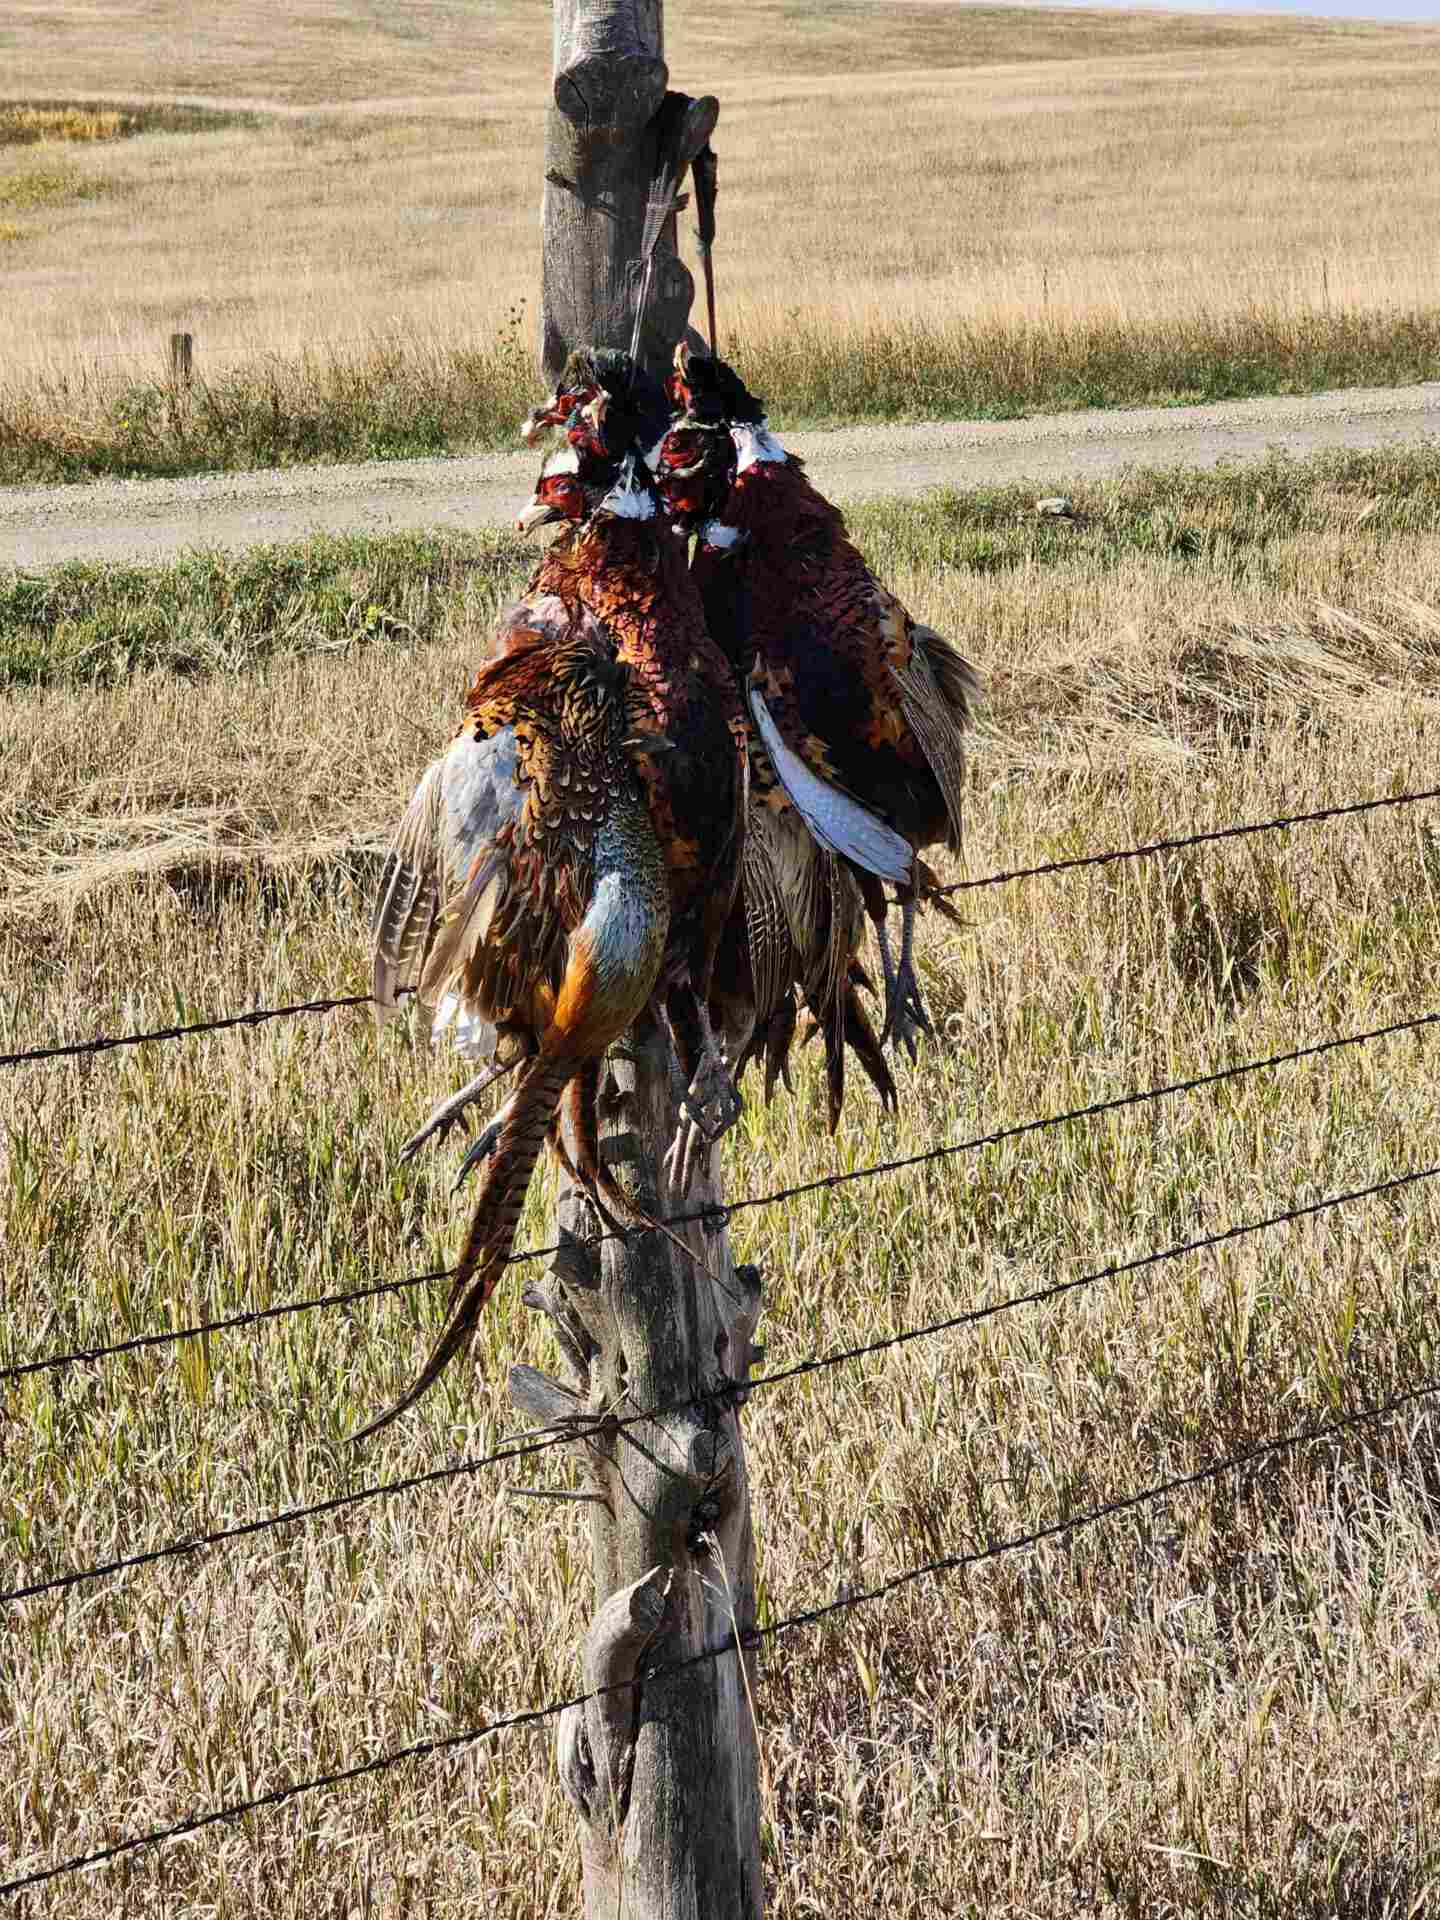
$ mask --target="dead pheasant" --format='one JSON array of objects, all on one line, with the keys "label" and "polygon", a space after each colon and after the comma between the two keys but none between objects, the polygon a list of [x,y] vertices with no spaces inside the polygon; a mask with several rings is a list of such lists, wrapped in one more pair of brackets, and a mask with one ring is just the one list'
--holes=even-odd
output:
[{"label": "dead pheasant", "polygon": [[374,931],[374,996],[383,1010],[395,1007],[399,987],[413,983],[423,1005],[493,1058],[489,1067],[441,1109],[417,1139],[448,1121],[491,1080],[515,1071],[518,1083],[482,1139],[489,1153],[478,1200],[454,1276],[444,1330],[414,1385],[368,1434],[413,1404],[468,1341],[506,1262],[532,1174],[568,1083],[578,1083],[644,1009],[662,975],[671,921],[666,861],[646,806],[646,756],[665,747],[638,727],[635,682],[600,623],[581,604],[539,597],[506,618],[504,652],[481,671],[467,696],[463,725],[447,752],[428,770],[402,819],[384,869]]},{"label": "dead pheasant", "polygon": [[[918,855],[929,845],[960,846],[964,735],[979,686],[970,667],[940,635],[916,622],[877,580],[847,535],[843,518],[768,430],[761,404],[724,362],[692,356],[679,348],[671,397],[683,413],[656,456],[660,489],[676,527],[700,534],[693,566],[710,626],[745,685],[748,708],[766,751],[751,768],[757,794],[768,804],[779,786],[820,846],[836,856],[859,888],[877,933],[886,983],[885,1040],[897,1039],[913,1053],[918,1035],[929,1030],[913,966],[914,916],[927,871]],[[898,966],[888,944],[884,887],[895,884],[903,915]]]},{"label": "dead pheasant", "polygon": [[546,461],[531,505],[516,524],[525,530],[560,521],[570,528],[549,549],[531,581],[531,591],[583,606],[600,620],[631,676],[635,699],[650,728],[669,742],[669,751],[647,756],[643,769],[650,815],[669,876],[671,925],[662,980],[663,1005],[688,1087],[685,1105],[689,1126],[678,1135],[671,1171],[679,1186],[687,1185],[698,1137],[712,1143],[739,1115],[740,1101],[709,1014],[717,956],[737,895],[743,858],[746,776],[744,719],[737,688],[724,656],[710,638],[682,546],[669,531],[639,447],[658,442],[669,419],[664,394],[625,354],[605,351],[587,354],[588,398],[564,445]]},{"label": "dead pheasant", "polygon": [[[846,1049],[854,1050],[887,1107],[895,1105],[895,1086],[860,999],[860,987],[868,984],[856,958],[863,931],[863,903],[859,887],[840,861],[820,846],[773,776],[753,726],[745,728],[753,786],[747,814],[741,894],[726,930],[712,989],[712,1015],[724,1032],[737,1079],[750,1059],[764,1053],[767,1099],[778,1075],[788,1077],[788,1057],[796,1026],[795,988],[799,990],[825,1043],[830,1129],[834,1132],[843,1104]],[[548,427],[565,426],[568,445],[581,460],[597,452],[596,420],[613,418],[611,391],[617,388],[625,431],[647,439],[656,422],[637,416],[619,373],[624,357],[584,349],[571,355],[554,394],[523,425],[524,438],[534,441]],[[733,446],[725,429],[717,429],[732,460],[715,504],[722,505],[733,477]],[[554,587],[555,581],[542,572],[531,585]],[[558,474],[571,464],[562,457],[553,464]]]}]

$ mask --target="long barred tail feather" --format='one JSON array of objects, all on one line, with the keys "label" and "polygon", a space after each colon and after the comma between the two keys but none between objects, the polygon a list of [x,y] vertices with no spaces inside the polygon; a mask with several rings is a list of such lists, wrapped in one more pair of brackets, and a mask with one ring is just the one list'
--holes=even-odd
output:
[{"label": "long barred tail feather", "polygon": [[441,911],[440,873],[434,850],[442,803],[442,763],[437,761],[426,773],[405,812],[386,857],[373,918],[373,993],[379,1021],[390,1017],[398,1006],[400,990],[415,986]]},{"label": "long barred tail feather", "polygon": [[574,1061],[542,1055],[526,1063],[510,1104],[506,1121],[487,1166],[466,1241],[453,1277],[445,1328],[415,1382],[392,1408],[353,1437],[357,1442],[377,1432],[415,1404],[437,1380],[451,1360],[468,1346],[481,1314],[495,1288],[508,1260],[535,1166],[543,1150],[552,1120],[574,1069]]},{"label": "long barred tail feather", "polygon": [[[569,1083],[562,1106],[570,1127],[570,1142],[566,1143],[559,1113],[551,1131],[551,1144],[566,1174],[581,1187],[608,1232],[625,1233],[625,1223],[636,1224],[637,1210],[600,1156],[598,1105],[602,1067],[600,1059],[588,1061]],[[648,1216],[640,1216],[640,1225],[652,1225]]]},{"label": "long barred tail feather", "polygon": [[958,715],[945,699],[926,639],[932,639],[944,645],[939,636],[917,626],[912,635],[912,652],[905,666],[891,666],[891,672],[899,690],[904,719],[915,738],[943,796],[948,822],[945,844],[953,851],[961,852],[964,785],[963,716]]}]

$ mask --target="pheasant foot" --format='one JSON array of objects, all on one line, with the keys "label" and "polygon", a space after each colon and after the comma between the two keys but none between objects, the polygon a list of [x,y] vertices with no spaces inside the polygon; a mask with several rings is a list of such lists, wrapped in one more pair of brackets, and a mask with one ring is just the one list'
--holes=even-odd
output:
[{"label": "pheasant foot", "polygon": [[903,902],[903,919],[901,952],[898,966],[893,962],[884,925],[876,928],[885,980],[886,1017],[880,1038],[881,1048],[893,1043],[904,1049],[913,1064],[917,1059],[920,1039],[933,1036],[933,1029],[925,1008],[913,962],[913,941],[915,901]]},{"label": "pheasant foot", "polygon": [[399,1158],[403,1162],[412,1158],[423,1144],[432,1137],[442,1139],[459,1120],[465,1109],[499,1079],[512,1072],[522,1063],[517,1059],[501,1064],[491,1062],[460,1089],[437,1106],[422,1127],[409,1138],[401,1150]]},{"label": "pheasant foot", "polygon": [[461,1162],[451,1189],[452,1196],[458,1192],[468,1175],[494,1151],[514,1103],[513,1094],[502,1106],[469,1147]]},{"label": "pheasant foot", "polygon": [[681,1120],[665,1160],[665,1171],[674,1190],[682,1194],[688,1191],[696,1172],[711,1149],[739,1119],[745,1107],[724,1055],[723,1048],[711,1029],[707,1017],[703,1020],[704,1046],[694,1076],[680,1103]]}]

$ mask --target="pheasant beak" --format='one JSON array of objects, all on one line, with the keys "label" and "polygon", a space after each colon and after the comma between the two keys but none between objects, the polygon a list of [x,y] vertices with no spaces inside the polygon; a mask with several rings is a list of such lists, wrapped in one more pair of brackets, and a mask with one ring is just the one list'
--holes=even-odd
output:
[{"label": "pheasant beak", "polygon": [[514,521],[515,532],[524,535],[529,534],[548,524],[563,520],[566,516],[558,506],[535,499]]}]

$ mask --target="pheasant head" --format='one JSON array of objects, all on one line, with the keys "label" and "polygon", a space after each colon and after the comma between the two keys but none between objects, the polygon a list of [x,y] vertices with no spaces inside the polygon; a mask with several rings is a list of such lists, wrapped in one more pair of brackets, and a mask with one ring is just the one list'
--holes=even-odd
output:
[{"label": "pheasant head", "polygon": [[[619,458],[632,444],[646,450],[656,446],[666,431],[670,414],[663,389],[643,368],[637,367],[627,352],[608,348],[579,348],[569,355],[556,388],[546,402],[531,412],[520,429],[526,444],[535,445],[546,428],[562,426],[573,444],[602,455]],[[602,434],[593,411],[600,406],[606,429]]]},{"label": "pheasant head", "polygon": [[572,440],[547,456],[530,503],[515,520],[516,531],[528,534],[546,525],[566,522],[577,528],[604,517],[634,521],[655,520],[658,516],[658,498],[648,467],[632,445],[617,458],[597,454]]},{"label": "pheasant head", "polygon": [[736,478],[737,456],[733,437],[723,424],[702,424],[686,416],[671,428],[658,450],[655,463],[657,485],[664,510],[677,531],[688,534],[694,527],[719,514],[728,500]]},{"label": "pheasant head", "polygon": [[675,347],[674,370],[667,384],[672,410],[694,422],[709,425],[762,425],[766,416],[763,402],[751,392],[726,361],[693,352],[685,341]]}]

